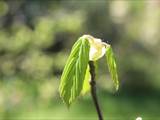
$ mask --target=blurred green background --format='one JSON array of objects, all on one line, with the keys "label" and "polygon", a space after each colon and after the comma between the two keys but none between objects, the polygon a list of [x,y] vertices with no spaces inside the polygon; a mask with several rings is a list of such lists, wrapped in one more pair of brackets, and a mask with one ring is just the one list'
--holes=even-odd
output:
[{"label": "blurred green background", "polygon": [[157,0],[148,0],[124,1],[118,0],[112,1],[98,0],[81,0],[77,1],[73,0],[65,1],[67,0],[1,0],[0,3],[0,119],[14,119],[18,120],[29,119],[34,119],[38,120],[43,119],[51,119],[74,120],[79,119],[88,120],[86,119],[97,120],[97,115],[92,102],[90,94],[78,99],[71,107],[69,110],[67,108],[59,97],[58,88],[62,71],[71,48],[77,38],[85,34],[90,34],[96,37],[101,38],[112,45],[117,59],[119,73],[120,85],[119,91],[116,94],[113,89],[113,84],[110,78],[105,59],[101,59],[98,63],[97,85],[98,89],[97,91],[101,107],[106,120],[135,120],[139,115],[145,120],[160,120],[160,31],[160,2]]}]

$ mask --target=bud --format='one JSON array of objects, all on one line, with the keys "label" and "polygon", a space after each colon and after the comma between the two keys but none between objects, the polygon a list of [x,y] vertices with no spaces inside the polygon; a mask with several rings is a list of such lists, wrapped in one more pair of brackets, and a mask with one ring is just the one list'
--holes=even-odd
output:
[{"label": "bud", "polygon": [[142,118],[141,117],[137,117],[136,120],[142,120]]},{"label": "bud", "polygon": [[106,48],[109,47],[110,47],[110,45],[104,42],[101,41],[103,40],[96,38],[92,37],[94,36],[88,35],[83,35],[82,37],[86,38],[88,41],[89,39],[90,47],[89,60],[94,61],[98,60],[99,58],[103,57],[106,52]]}]

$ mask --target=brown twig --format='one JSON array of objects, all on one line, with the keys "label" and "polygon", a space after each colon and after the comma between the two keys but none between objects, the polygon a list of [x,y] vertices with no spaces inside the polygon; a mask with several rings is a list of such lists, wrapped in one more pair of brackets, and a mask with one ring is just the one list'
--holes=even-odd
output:
[{"label": "brown twig", "polygon": [[91,93],[94,104],[98,115],[99,120],[103,120],[102,112],[101,111],[98,101],[96,92],[96,88],[95,75],[95,69],[94,62],[93,61],[89,61],[89,65],[90,69],[91,79],[90,83],[91,87]]}]

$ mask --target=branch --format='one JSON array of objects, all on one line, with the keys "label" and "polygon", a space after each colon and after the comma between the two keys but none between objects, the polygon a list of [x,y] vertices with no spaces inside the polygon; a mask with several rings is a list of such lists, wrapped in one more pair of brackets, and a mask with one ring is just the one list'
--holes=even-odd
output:
[{"label": "branch", "polygon": [[90,70],[91,78],[90,84],[91,86],[91,93],[94,104],[98,115],[99,120],[103,120],[102,112],[101,111],[98,101],[96,92],[96,88],[95,75],[95,69],[94,62],[93,61],[89,61]]}]

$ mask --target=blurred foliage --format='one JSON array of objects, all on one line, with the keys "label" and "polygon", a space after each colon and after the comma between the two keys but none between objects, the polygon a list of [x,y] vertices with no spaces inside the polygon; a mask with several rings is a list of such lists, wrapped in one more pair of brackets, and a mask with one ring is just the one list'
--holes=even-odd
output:
[{"label": "blurred foliage", "polygon": [[[93,1],[55,0],[1,0],[0,3],[0,114],[2,119],[12,119],[13,117],[20,116],[24,117],[28,116],[39,118],[43,116],[52,117],[62,117],[67,118],[81,116],[87,115],[81,111],[85,109],[88,110],[92,107],[88,105],[90,100],[86,95],[83,104],[77,106],[71,111],[72,115],[62,108],[61,102],[58,93],[59,79],[72,45],[76,39],[84,34],[90,34],[112,44],[117,57],[120,79],[120,90],[118,94],[115,98],[112,93],[112,83],[109,77],[109,72],[105,70],[107,67],[102,63],[106,61],[102,59],[99,64],[97,79],[99,89],[103,91],[101,102],[104,104],[104,111],[106,115],[117,117],[122,117],[128,113],[127,117],[131,116],[136,117],[136,115],[144,115],[141,117],[159,116],[158,109],[159,105],[157,101],[160,100],[160,77],[159,73],[160,69],[160,46],[160,37],[159,33],[160,29],[160,2],[155,0],[141,1]],[[90,117],[96,117],[93,111],[86,111]],[[106,80],[107,84],[104,84],[104,80]],[[57,116],[52,114],[57,112]],[[63,112],[64,116],[59,113]],[[108,79],[106,76],[108,73]]]}]

